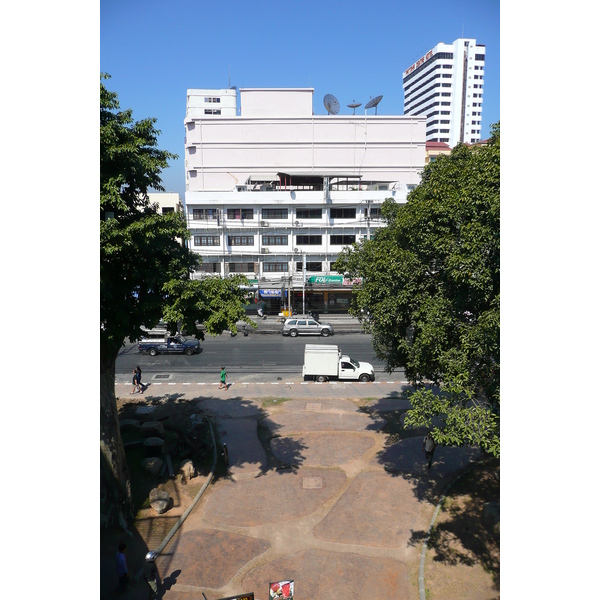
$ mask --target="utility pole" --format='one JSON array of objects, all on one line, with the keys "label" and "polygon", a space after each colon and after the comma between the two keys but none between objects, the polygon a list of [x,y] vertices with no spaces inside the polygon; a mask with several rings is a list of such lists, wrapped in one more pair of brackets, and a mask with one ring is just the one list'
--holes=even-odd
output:
[{"label": "utility pole", "polygon": [[305,307],[305,294],[306,272],[306,254],[303,254],[303,283],[302,288],[303,292],[302,299],[303,297],[302,311],[302,315],[306,314]]}]

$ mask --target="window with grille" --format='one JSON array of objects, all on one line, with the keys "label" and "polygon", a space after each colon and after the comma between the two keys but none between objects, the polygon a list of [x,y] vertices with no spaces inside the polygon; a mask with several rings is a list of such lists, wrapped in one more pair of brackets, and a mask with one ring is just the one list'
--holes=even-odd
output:
[{"label": "window with grille", "polygon": [[288,262],[263,262],[263,272],[288,272]]},{"label": "window with grille", "polygon": [[262,219],[288,219],[288,209],[280,209],[262,208]]},{"label": "window with grille", "polygon": [[238,236],[228,235],[228,246],[254,246],[254,235],[248,236]]},{"label": "window with grille", "polygon": [[330,218],[337,218],[352,219],[356,218],[356,208],[330,208]]},{"label": "window with grille", "polygon": [[233,208],[232,209],[228,209],[226,214],[228,220],[242,219],[253,219],[253,209]]},{"label": "window with grille", "polygon": [[220,264],[218,263],[203,263],[196,267],[196,271],[207,273],[220,273]]},{"label": "window with grille", "polygon": [[194,235],[194,246],[220,246],[220,236],[200,235]]},{"label": "window with grille", "polygon": [[193,209],[192,214],[192,220],[214,220],[218,219],[218,209]]},{"label": "window with grille", "polygon": [[262,235],[262,245],[288,245],[288,235]]},{"label": "window with grille", "polygon": [[[306,261],[306,272],[322,272],[322,262]],[[296,262],[296,270],[303,273],[303,262]]]},{"label": "window with grille", "polygon": [[250,273],[254,272],[254,262],[242,262],[238,263],[234,262],[229,263],[229,273]]},{"label": "window with grille", "polygon": [[330,237],[330,243],[333,245],[350,245],[356,241],[356,234],[331,234]]},{"label": "window with grille", "polygon": [[297,208],[296,211],[296,219],[322,219],[322,209]]},{"label": "window with grille", "polygon": [[301,245],[322,245],[322,235],[296,235],[296,244]]}]

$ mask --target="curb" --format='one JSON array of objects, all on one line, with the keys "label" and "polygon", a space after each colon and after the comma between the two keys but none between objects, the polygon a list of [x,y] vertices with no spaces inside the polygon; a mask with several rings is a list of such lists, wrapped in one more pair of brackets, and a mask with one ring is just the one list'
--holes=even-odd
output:
[{"label": "curb", "polygon": [[426,554],[427,549],[432,530],[446,495],[452,486],[465,475],[471,471],[479,461],[475,461],[468,468],[454,478],[445,488],[436,507],[428,528],[426,536],[423,545],[420,558],[418,582],[419,584],[419,600],[426,600],[425,586],[424,581],[424,573]]}]

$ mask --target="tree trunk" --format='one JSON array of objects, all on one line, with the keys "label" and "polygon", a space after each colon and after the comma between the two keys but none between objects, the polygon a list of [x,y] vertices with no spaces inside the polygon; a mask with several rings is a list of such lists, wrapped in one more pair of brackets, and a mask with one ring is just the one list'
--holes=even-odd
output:
[{"label": "tree trunk", "polygon": [[123,443],[120,432],[115,390],[115,368],[116,356],[100,362],[100,392],[101,420],[100,424],[101,446],[101,490],[103,498],[102,510],[107,523],[126,522],[133,517],[130,480]]}]

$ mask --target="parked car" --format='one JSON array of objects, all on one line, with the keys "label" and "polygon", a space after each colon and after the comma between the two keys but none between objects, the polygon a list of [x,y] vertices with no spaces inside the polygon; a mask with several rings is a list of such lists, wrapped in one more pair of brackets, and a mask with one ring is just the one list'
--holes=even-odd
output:
[{"label": "parked car", "polygon": [[294,338],[298,335],[321,335],[325,337],[334,334],[333,327],[329,324],[325,323],[321,323],[310,317],[299,315],[285,320],[282,330],[282,335],[289,335]]},{"label": "parked car", "polygon": [[198,340],[188,339],[181,336],[167,336],[162,339],[142,339],[138,344],[138,351],[144,353],[146,352],[152,356],[162,353],[184,353],[188,356],[200,352],[200,344]]}]

